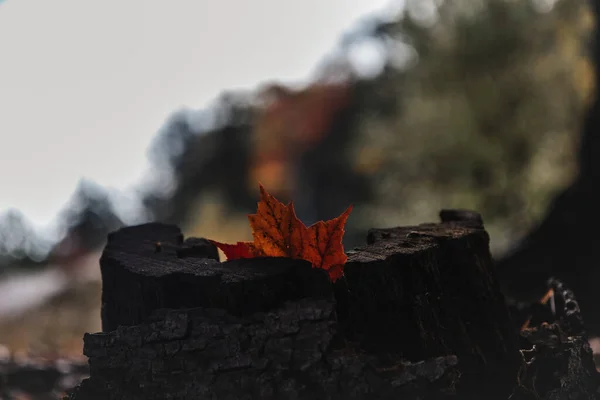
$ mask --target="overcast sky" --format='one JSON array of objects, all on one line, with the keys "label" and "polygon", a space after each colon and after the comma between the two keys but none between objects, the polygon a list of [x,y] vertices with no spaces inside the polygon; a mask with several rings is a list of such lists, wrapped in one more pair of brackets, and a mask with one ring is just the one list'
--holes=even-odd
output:
[{"label": "overcast sky", "polygon": [[290,83],[308,79],[319,61],[339,42],[340,36],[366,14],[384,9],[390,0],[168,0],[0,0],[0,136],[0,212],[13,207],[20,210],[37,225],[47,224],[66,203],[80,177],[87,177],[105,186],[124,189],[138,181],[146,168],[146,150],[156,132],[170,113],[184,106],[202,108],[224,89],[251,88],[262,82],[275,79]]}]

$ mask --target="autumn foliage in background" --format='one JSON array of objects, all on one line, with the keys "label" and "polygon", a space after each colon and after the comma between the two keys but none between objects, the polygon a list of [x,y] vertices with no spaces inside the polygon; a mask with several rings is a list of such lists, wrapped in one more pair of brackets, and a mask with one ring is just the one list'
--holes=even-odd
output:
[{"label": "autumn foliage in background", "polygon": [[339,216],[326,222],[320,221],[307,228],[297,217],[294,208],[293,202],[285,205],[271,195],[260,184],[261,200],[258,204],[257,213],[248,216],[254,239],[254,242],[239,242],[235,244],[228,244],[210,241],[224,252],[228,260],[243,258],[264,257],[286,257],[305,260],[311,263],[313,267],[326,270],[329,274],[331,281],[335,281],[343,275],[343,268],[347,259],[342,242],[346,222],[352,209],[351,205]]}]

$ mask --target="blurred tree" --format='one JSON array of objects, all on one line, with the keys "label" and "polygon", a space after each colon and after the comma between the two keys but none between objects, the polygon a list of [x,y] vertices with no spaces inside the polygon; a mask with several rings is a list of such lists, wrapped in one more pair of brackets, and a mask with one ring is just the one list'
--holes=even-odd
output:
[{"label": "blurred tree", "polygon": [[0,260],[1,272],[9,271],[15,268],[42,268],[50,263],[76,269],[80,266],[77,260],[98,249],[104,244],[108,233],[120,227],[123,223],[116,214],[108,192],[102,187],[93,182],[86,180],[81,180],[74,194],[58,217],[62,236],[54,240],[40,236],[23,214],[15,210],[11,210],[0,217]]},{"label": "blurred tree", "polygon": [[245,209],[256,200],[248,193],[246,184],[249,167],[248,154],[252,118],[254,111],[252,104],[238,101],[241,95],[223,94],[213,110],[195,111],[185,110],[174,114],[160,131],[151,151],[151,158],[157,165],[157,170],[166,169],[171,171],[175,189],[165,197],[153,192],[146,195],[145,203],[153,212],[156,219],[163,221],[182,224],[189,218],[196,219],[189,215],[200,195],[212,192],[218,192],[225,207],[235,209]]},{"label": "blurred tree", "polygon": [[[347,227],[356,234],[350,245],[361,243],[365,230],[373,226],[415,223],[434,217],[440,207],[467,207],[481,210],[491,231],[495,253],[503,249],[539,219],[552,194],[571,179],[576,169],[573,154],[577,141],[575,134],[591,87],[591,74],[582,43],[590,28],[588,7],[574,0],[559,0],[550,10],[538,1],[481,0],[477,1],[418,1],[409,1],[399,15],[377,21],[372,18],[342,40],[342,51],[322,66],[325,77],[301,90],[275,85],[257,94],[243,95],[236,93],[222,96],[210,118],[206,112],[182,112],[169,121],[156,147],[158,154],[163,148],[177,183],[172,199],[165,197],[161,207],[156,197],[147,196],[147,204],[154,203],[158,219],[187,224],[193,234],[207,234],[205,220],[215,214],[224,216],[216,224],[237,218],[245,225],[245,214],[254,211],[257,181],[261,180],[284,200],[295,199],[301,216],[306,222],[332,217],[350,203],[358,203]],[[374,42],[383,53],[384,64],[381,73],[369,79],[356,79],[350,60],[355,45]],[[209,130],[189,125],[195,114],[213,121]],[[212,208],[204,209],[199,205],[210,203]]]},{"label": "blurred tree", "polygon": [[[356,131],[348,128],[352,120],[347,112],[354,97],[352,86],[343,82],[337,83],[319,82],[299,90],[276,85],[267,85],[249,100],[237,95],[222,96],[215,109],[217,115],[207,129],[195,129],[190,122],[196,112],[185,111],[175,114],[167,123],[154,147],[155,157],[172,171],[176,184],[173,194],[162,203],[153,195],[147,196],[146,203],[155,209],[155,216],[161,220],[182,224],[189,234],[204,235],[226,240],[239,239],[249,235],[249,228],[239,228],[248,225],[245,215],[255,211],[258,194],[258,182],[265,184],[271,192],[284,201],[294,200],[299,216],[307,223],[336,216],[349,204],[369,198],[369,187],[359,173],[350,166],[351,155],[347,145]],[[235,237],[221,238],[222,227],[237,218],[242,224],[235,224]],[[215,216],[221,213],[227,215],[226,222]]]},{"label": "blurred tree", "polygon": [[22,260],[25,265],[30,266],[36,266],[40,260],[45,256],[43,249],[38,246],[43,244],[41,238],[39,238],[31,224],[21,212],[13,209],[3,213],[0,217],[0,272],[4,272],[9,265],[17,260]]},{"label": "blurred tree", "polygon": [[[600,293],[597,288],[600,281],[600,269],[598,268],[600,235],[597,228],[600,223],[600,150],[600,97],[596,90],[582,127],[578,158],[578,174],[574,182],[554,199],[542,221],[529,233],[509,255],[497,264],[507,292],[512,296],[521,299],[530,299],[539,296],[548,277],[556,276],[565,281],[576,293],[588,328],[596,335],[600,334],[600,314],[597,309],[600,299]],[[597,89],[600,73],[600,31],[597,27],[600,20],[600,2],[591,1],[596,26],[593,44],[594,84]]]},{"label": "blurred tree", "polygon": [[[558,0],[552,9],[540,10],[539,2],[498,0],[462,1],[419,1],[407,1],[407,6],[396,19],[383,21],[370,33],[386,43],[389,60],[404,59],[404,64],[387,77],[386,87],[402,99],[400,112],[382,115],[367,104],[362,111],[360,140],[356,147],[358,160],[365,154],[378,159],[378,167],[372,178],[377,181],[376,200],[365,214],[372,223],[384,225],[414,223],[435,217],[435,213],[442,207],[465,207],[481,210],[492,233],[494,250],[498,253],[539,219],[551,196],[572,178],[575,171],[574,153],[577,142],[577,132],[592,85],[591,70],[586,57],[585,40],[590,29],[588,6],[575,0]],[[371,93],[383,86],[374,82]]]},{"label": "blurred tree", "polygon": [[[336,154],[343,161],[347,156],[342,146],[344,142],[343,137],[337,137],[336,144],[326,152],[321,150],[326,137],[332,137],[341,128],[334,125],[340,118],[341,112],[348,106],[351,99],[351,89],[348,82],[332,83],[317,83],[297,92],[278,85],[273,85],[264,90],[263,96],[270,98],[265,108],[259,115],[254,127],[252,146],[252,161],[249,183],[252,192],[256,191],[257,182],[261,182],[268,187],[271,193],[285,201],[294,200],[298,215],[308,225],[326,217],[322,207],[327,200],[332,200],[332,194],[323,193],[325,187],[319,187],[319,180],[325,180],[328,186],[333,186],[339,189],[344,186],[335,182],[349,173],[336,170]],[[352,201],[354,185],[350,181],[349,190],[344,197],[346,201]],[[339,208],[344,206],[339,201],[333,200]],[[342,133],[347,133],[348,129],[341,129]],[[337,210],[333,210],[332,218]]]},{"label": "blurred tree", "polygon": [[[340,49],[322,64],[316,81],[301,89],[271,84],[250,93],[225,93],[207,110],[177,112],[164,124],[150,152],[156,175],[144,196],[144,203],[157,220],[182,224],[188,234],[212,236],[219,240],[236,240],[250,234],[244,214],[255,211],[258,180],[284,200],[295,200],[301,218],[308,223],[337,215],[350,203],[357,205],[348,223],[347,246],[359,245],[369,227],[416,223],[435,218],[441,207],[467,207],[482,211],[497,255],[539,219],[553,194],[571,180],[576,171],[575,151],[578,141],[577,132],[594,80],[584,45],[592,22],[587,5],[577,0],[557,0],[553,6],[543,0],[408,0],[396,15],[367,19],[342,39]],[[371,48],[371,72],[363,78],[355,62],[364,48]],[[230,221],[239,221],[229,226],[227,234],[221,228]],[[62,215],[74,224],[78,217]]]},{"label": "blurred tree", "polygon": [[82,179],[70,201],[60,217],[66,232],[65,236],[54,249],[50,257],[53,260],[57,258],[71,257],[72,255],[86,253],[97,249],[104,244],[108,233],[122,227],[123,223],[116,214],[106,189],[91,181]]}]

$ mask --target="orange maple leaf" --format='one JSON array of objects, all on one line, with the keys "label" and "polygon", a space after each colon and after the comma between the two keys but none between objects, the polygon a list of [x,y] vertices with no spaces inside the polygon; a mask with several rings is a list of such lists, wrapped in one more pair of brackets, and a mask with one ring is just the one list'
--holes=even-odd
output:
[{"label": "orange maple leaf", "polygon": [[210,240],[215,245],[223,251],[229,260],[241,258],[249,258],[262,256],[275,257],[287,257],[309,261],[313,267],[327,270],[332,282],[343,276],[343,267],[347,259],[342,242],[345,224],[353,207],[349,207],[338,217],[328,221],[320,221],[308,227],[297,218],[292,201],[286,206],[271,195],[260,184],[261,200],[258,204],[257,213],[248,216],[254,239],[254,242],[239,242],[235,244],[227,244]]},{"label": "orange maple leaf", "polygon": [[253,246],[253,242],[238,242],[235,244],[230,244],[222,243],[211,240],[208,240],[222,250],[225,255],[228,259],[251,258],[254,257]]}]

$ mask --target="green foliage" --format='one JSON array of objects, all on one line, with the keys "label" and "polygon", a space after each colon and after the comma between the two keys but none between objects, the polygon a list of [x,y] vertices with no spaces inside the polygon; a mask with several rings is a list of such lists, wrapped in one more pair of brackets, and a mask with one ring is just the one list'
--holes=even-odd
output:
[{"label": "green foliage", "polygon": [[359,153],[376,154],[380,165],[374,176],[378,182],[378,203],[364,213],[365,223],[383,225],[403,224],[435,219],[440,207],[466,207],[481,211],[499,249],[504,247],[503,239],[514,240],[539,219],[554,194],[568,183],[575,171],[575,155],[579,128],[591,88],[592,78],[586,55],[586,39],[590,32],[590,14],[584,3],[573,0],[559,0],[550,11],[540,12],[532,2],[500,0],[464,1],[446,1],[437,7],[435,23],[420,24],[407,13],[385,27],[387,37],[408,38],[418,56],[417,61],[401,71],[388,72],[387,81],[392,80],[395,93],[401,100],[397,112],[383,116],[375,110],[365,110],[361,119],[361,138],[356,144]]}]

